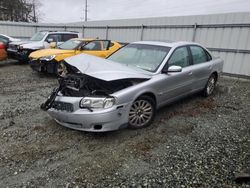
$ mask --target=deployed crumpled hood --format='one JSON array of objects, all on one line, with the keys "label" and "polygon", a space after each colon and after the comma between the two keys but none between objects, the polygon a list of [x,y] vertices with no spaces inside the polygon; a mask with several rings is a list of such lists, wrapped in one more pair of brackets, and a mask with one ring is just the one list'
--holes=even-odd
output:
[{"label": "deployed crumpled hood", "polygon": [[134,68],[134,69],[124,65],[111,61],[107,59],[103,59],[95,56],[85,54],[81,54],[68,58],[66,58],[65,61],[72,66],[76,67],[81,73],[103,80],[108,81],[124,79],[150,79],[151,77],[149,73],[148,75],[148,72],[138,69]]}]

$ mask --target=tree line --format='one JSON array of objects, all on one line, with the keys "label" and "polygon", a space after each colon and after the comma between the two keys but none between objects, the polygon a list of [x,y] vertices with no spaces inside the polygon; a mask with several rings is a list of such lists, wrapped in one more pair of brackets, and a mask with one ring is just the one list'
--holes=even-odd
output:
[{"label": "tree line", "polygon": [[39,20],[39,16],[40,16],[38,8],[42,4],[38,1],[40,0],[0,0],[0,21],[5,21],[24,22],[38,22]]}]

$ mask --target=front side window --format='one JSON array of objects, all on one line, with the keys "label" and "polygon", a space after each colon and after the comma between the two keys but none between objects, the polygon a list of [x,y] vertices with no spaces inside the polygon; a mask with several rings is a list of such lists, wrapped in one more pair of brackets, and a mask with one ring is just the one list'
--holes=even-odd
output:
[{"label": "front side window", "polygon": [[81,40],[69,40],[65,42],[58,46],[59,49],[69,50],[73,50],[77,48],[82,42]]},{"label": "front side window", "polygon": [[122,48],[107,58],[108,59],[125,65],[139,68],[147,71],[154,72],[155,72],[162,62],[170,50],[171,48],[169,47],[152,45],[140,44],[130,44]]},{"label": "front side window", "polygon": [[204,49],[198,46],[190,46],[190,48],[193,60],[193,64],[198,64],[203,63],[208,61],[208,57],[207,54]]},{"label": "front side window", "polygon": [[30,40],[33,41],[40,41],[45,37],[46,33],[47,32],[40,32],[36,33],[33,37],[32,36]]},{"label": "front side window", "polygon": [[181,47],[177,49],[173,52],[173,53],[168,62],[168,65],[169,67],[174,65],[176,66],[185,67],[189,65],[189,58],[188,51],[186,47]]}]

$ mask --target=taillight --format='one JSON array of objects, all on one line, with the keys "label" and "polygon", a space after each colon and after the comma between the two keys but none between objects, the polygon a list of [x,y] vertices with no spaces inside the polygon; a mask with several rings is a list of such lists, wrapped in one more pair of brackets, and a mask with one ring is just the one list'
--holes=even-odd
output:
[{"label": "taillight", "polygon": [[0,43],[0,49],[5,49],[5,45],[2,43]]}]

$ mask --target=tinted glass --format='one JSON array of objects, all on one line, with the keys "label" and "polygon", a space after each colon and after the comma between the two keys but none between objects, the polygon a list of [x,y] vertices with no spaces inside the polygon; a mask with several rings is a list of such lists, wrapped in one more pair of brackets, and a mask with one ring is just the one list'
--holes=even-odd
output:
[{"label": "tinted glass", "polygon": [[183,47],[176,49],[173,53],[168,62],[168,66],[172,66],[173,65],[183,67],[181,68],[188,66],[189,64],[189,60],[188,51],[186,47]]},{"label": "tinted glass", "polygon": [[206,54],[205,50],[198,46],[190,46],[191,53],[193,58],[193,64],[198,64],[202,63],[207,62],[207,52]]},{"label": "tinted glass", "polygon": [[107,58],[108,59],[129,66],[137,67],[151,72],[155,72],[164,59],[168,53],[170,49],[169,47],[151,45],[141,44],[130,44],[122,48]]},{"label": "tinted glass", "polygon": [[62,37],[63,35],[63,39],[61,40],[65,41],[69,40],[73,38],[78,38],[78,35],[76,34],[63,34]]}]

